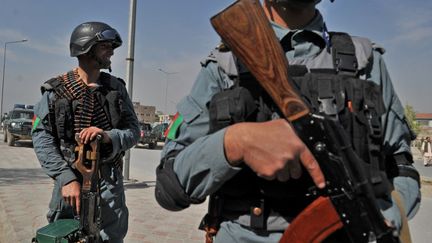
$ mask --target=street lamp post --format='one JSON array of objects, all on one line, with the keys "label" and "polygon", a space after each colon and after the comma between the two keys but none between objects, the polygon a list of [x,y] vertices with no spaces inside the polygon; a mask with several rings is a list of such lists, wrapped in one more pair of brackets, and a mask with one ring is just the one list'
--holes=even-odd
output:
[{"label": "street lamp post", "polygon": [[[128,57],[126,58],[127,64],[127,72],[126,76],[128,81],[127,86],[130,99],[132,102],[133,90],[133,79],[134,57],[135,42],[136,10],[136,0],[130,0],[129,28],[128,51]],[[124,164],[124,168],[123,173],[125,182],[130,180],[129,176],[130,166],[130,150],[125,151]]]},{"label": "street lamp post", "polygon": [[178,72],[169,72],[162,70],[164,69],[159,68],[158,70],[166,75],[166,80],[165,95],[165,108],[164,108],[166,113],[169,114],[168,110],[167,109],[167,99],[168,85],[168,81],[169,75],[175,74]]},{"label": "street lamp post", "polygon": [[3,66],[3,72],[1,90],[0,107],[0,117],[4,116],[3,115],[3,105],[4,87],[5,76],[6,58],[6,54],[7,46],[8,44],[19,43],[25,42],[28,40],[26,39],[22,39],[24,40],[13,41],[5,42],[4,45],[4,49]]}]

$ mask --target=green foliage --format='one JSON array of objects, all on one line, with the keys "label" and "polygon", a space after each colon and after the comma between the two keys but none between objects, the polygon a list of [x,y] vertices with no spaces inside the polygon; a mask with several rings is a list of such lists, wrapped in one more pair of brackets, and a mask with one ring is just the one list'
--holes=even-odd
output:
[{"label": "green foliage", "polygon": [[421,127],[419,123],[417,122],[416,121],[416,113],[413,108],[413,107],[407,104],[404,109],[406,118],[409,125],[412,130],[417,134],[419,134],[421,131]]}]

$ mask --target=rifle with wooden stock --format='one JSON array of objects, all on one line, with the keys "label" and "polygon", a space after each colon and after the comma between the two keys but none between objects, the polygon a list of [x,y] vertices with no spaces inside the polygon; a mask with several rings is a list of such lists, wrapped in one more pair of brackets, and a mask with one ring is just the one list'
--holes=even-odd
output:
[{"label": "rifle with wooden stock", "polygon": [[92,141],[88,144],[82,144],[77,133],[75,139],[77,143],[75,150],[77,157],[72,166],[78,170],[82,175],[83,181],[81,191],[81,202],[79,218],[69,219],[59,219],[37,230],[36,235],[32,240],[33,243],[70,242],[68,243],[100,243],[100,228],[101,224],[100,213],[99,170],[99,163],[100,155],[99,150],[102,137],[99,135]]},{"label": "rifle with wooden stock", "polygon": [[377,205],[373,190],[361,163],[364,163],[353,150],[350,140],[340,124],[324,114],[313,114],[306,103],[300,97],[299,92],[288,76],[288,61],[282,48],[258,0],[238,0],[220,13],[211,18],[211,23],[224,42],[232,52],[252,74],[271,97],[287,121],[291,123],[299,136],[316,158],[326,179],[327,187],[321,190],[311,184],[311,189],[308,193],[316,199],[301,212],[291,223],[281,238],[280,242],[300,243],[309,242],[321,242],[335,232],[341,229],[345,231],[352,242],[399,242],[398,238],[394,236],[392,228],[388,227]]},{"label": "rifle with wooden stock", "polygon": [[81,240],[86,240],[82,242],[95,243],[99,242],[101,221],[100,216],[100,203],[99,180],[100,176],[99,171],[99,163],[100,155],[99,151],[100,147],[101,136],[99,135],[89,144],[81,144],[78,134],[76,134],[75,139],[78,145],[75,150],[78,152],[78,156],[73,165],[81,174],[83,178],[81,193],[81,208],[80,212]]}]

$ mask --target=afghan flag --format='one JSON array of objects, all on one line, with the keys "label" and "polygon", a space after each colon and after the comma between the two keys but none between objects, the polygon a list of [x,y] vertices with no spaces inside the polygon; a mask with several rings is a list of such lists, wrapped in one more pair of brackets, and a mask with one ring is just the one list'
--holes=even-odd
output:
[{"label": "afghan flag", "polygon": [[32,119],[32,132],[35,130],[40,122],[40,118],[35,115],[34,115]]},{"label": "afghan flag", "polygon": [[176,138],[176,134],[178,129],[183,121],[183,116],[177,112],[174,117],[172,121],[166,130],[164,136],[165,134],[165,137],[171,140],[173,140]]}]

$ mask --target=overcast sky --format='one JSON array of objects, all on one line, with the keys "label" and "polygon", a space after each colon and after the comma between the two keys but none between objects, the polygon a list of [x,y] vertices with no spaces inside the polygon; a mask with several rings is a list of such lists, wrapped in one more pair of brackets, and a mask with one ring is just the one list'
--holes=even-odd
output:
[{"label": "overcast sky", "polygon": [[[49,0],[1,0],[0,15],[0,53],[3,58],[4,42],[28,39],[28,42],[7,45],[7,52],[4,94],[4,112],[10,109],[14,103],[36,103],[40,97],[39,87],[44,81],[67,71],[78,65],[76,59],[69,56],[68,44],[71,32],[78,24],[88,21],[101,21],[109,24],[118,30],[125,44],[117,49],[113,58],[113,75],[125,78],[128,35],[129,0],[77,0],[71,1]],[[167,109],[169,113],[175,113],[175,105],[189,90],[200,68],[199,63],[220,40],[210,25],[209,18],[234,1],[228,0],[160,0],[156,1],[138,0],[137,7],[135,61],[133,100],[143,104],[156,106],[157,110],[165,110],[165,90],[168,94]],[[333,3],[324,0],[318,6],[325,16],[328,29],[349,32],[354,35],[368,37],[386,48],[385,59],[396,89],[403,103],[412,105],[417,112],[432,112],[430,95],[432,91],[430,72],[432,68],[432,0],[387,0],[383,1],[375,0],[337,0]],[[158,69],[174,74],[166,75]]]}]

